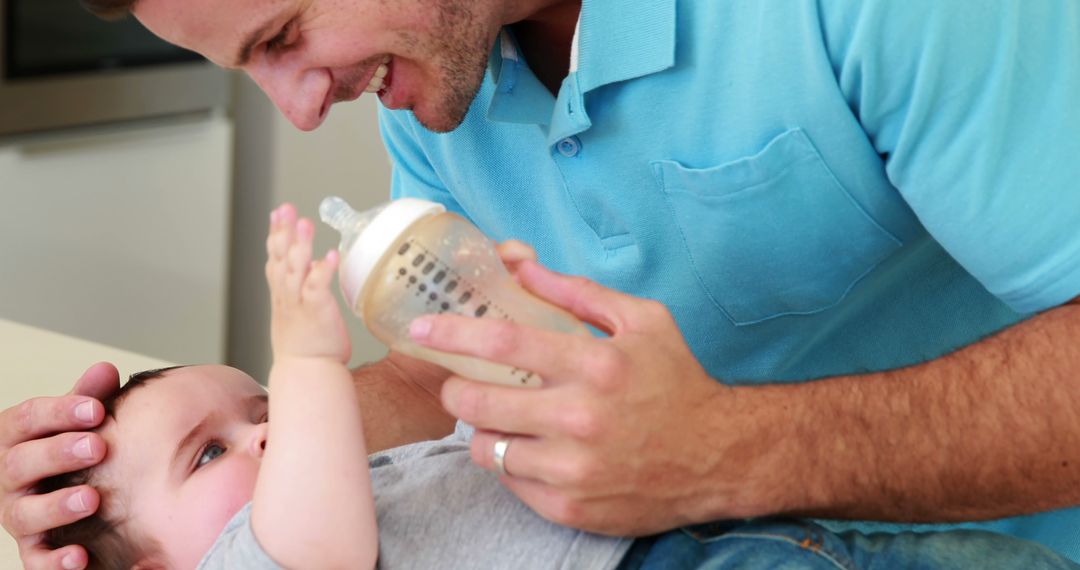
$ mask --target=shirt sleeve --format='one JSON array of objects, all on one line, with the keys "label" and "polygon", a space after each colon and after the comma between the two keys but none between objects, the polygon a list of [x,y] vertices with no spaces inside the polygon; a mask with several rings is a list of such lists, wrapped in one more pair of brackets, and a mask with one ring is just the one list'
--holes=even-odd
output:
[{"label": "shirt sleeve", "polygon": [[275,563],[263,549],[254,535],[251,524],[251,510],[252,504],[248,502],[228,523],[200,563],[197,570],[285,570]]},{"label": "shirt sleeve", "polygon": [[380,132],[392,164],[391,187],[391,198],[396,199],[404,197],[419,198],[443,204],[450,211],[466,215],[461,207],[444,185],[423,150],[416,129],[422,129],[407,111],[391,111],[379,106],[379,120]]},{"label": "shirt sleeve", "polygon": [[990,291],[1019,312],[1035,312],[1056,306],[1080,294],[1080,0],[911,0],[900,2],[877,0],[819,0],[826,44],[841,90],[886,164],[887,175],[933,237]]}]

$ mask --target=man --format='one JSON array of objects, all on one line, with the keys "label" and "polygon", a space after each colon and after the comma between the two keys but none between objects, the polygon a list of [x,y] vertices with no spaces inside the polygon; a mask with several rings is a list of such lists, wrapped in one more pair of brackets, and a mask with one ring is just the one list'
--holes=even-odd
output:
[{"label": "man", "polygon": [[[157,35],[250,74],[298,128],[316,128],[334,103],[372,89],[383,101],[382,130],[394,163],[393,195],[433,198],[468,216],[496,240],[527,240],[547,267],[588,278],[562,278],[524,260],[517,271],[522,282],[606,333],[601,339],[569,338],[495,321],[442,316],[414,322],[414,338],[435,348],[471,354],[536,371],[547,384],[536,392],[448,379],[440,390],[447,411],[480,428],[472,446],[478,464],[504,472],[503,483],[540,514],[559,523],[612,534],[642,534],[705,520],[779,513],[906,522],[985,520],[1080,504],[1080,218],[1080,5],[1073,0],[732,1],[373,0],[138,0],[133,13]],[[87,426],[58,418],[79,399],[47,400],[5,417],[4,525],[21,542],[27,567],[52,568],[73,551],[47,552],[32,535],[72,518],[61,496],[20,496],[39,477],[84,463],[63,459],[75,437],[33,441],[37,435]],[[988,527],[1041,541],[1078,560],[1075,510],[995,522]],[[420,382],[435,387],[443,379],[432,373]]]}]

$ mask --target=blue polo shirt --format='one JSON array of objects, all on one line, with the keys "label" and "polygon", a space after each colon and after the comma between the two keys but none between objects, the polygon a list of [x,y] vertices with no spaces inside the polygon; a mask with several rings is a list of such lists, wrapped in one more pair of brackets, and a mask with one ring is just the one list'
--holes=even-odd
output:
[{"label": "blue polo shirt", "polygon": [[[663,302],[672,312],[693,352],[714,378],[732,384],[792,381],[896,368],[933,359],[1080,295],[1080,3],[1075,0],[583,0],[572,70],[554,97],[536,79],[506,31],[492,51],[489,72],[462,126],[449,134],[430,134],[407,112],[379,111],[383,135],[394,164],[392,195],[435,199],[469,218],[495,240],[520,239],[534,245],[542,263],[560,272],[585,275],[609,287]],[[1037,539],[1080,561],[1080,514],[1065,511],[994,523],[993,528]]]}]

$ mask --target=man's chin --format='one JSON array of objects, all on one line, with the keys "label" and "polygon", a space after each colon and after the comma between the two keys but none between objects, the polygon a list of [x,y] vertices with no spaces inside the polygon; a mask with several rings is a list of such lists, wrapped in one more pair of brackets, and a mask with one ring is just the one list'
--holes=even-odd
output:
[{"label": "man's chin", "polygon": [[465,120],[473,103],[478,96],[486,67],[480,67],[472,81],[446,85],[440,91],[444,96],[420,100],[412,109],[413,114],[424,128],[435,133],[448,133],[458,128]]},{"label": "man's chin", "polygon": [[444,134],[454,131],[463,121],[464,117],[456,121],[445,121],[441,120],[433,121],[429,121],[416,114],[418,122],[427,130],[439,134]]},{"label": "man's chin", "polygon": [[452,109],[437,109],[433,110],[422,107],[415,107],[412,111],[418,122],[426,129],[432,132],[441,134],[450,132],[458,128],[464,121],[468,112],[468,107],[461,109],[454,108]]}]

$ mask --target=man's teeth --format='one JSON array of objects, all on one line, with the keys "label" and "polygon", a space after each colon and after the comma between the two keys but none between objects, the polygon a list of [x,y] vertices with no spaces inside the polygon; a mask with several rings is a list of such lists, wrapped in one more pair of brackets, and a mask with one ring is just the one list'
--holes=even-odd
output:
[{"label": "man's teeth", "polygon": [[384,83],[384,79],[389,70],[388,65],[390,58],[386,56],[376,70],[373,76],[364,91],[368,93],[375,93],[382,89]]}]

